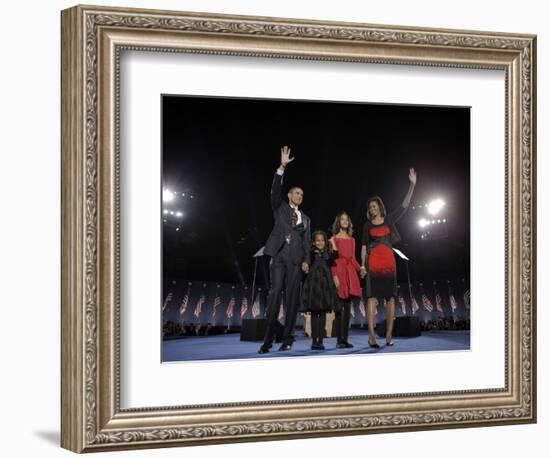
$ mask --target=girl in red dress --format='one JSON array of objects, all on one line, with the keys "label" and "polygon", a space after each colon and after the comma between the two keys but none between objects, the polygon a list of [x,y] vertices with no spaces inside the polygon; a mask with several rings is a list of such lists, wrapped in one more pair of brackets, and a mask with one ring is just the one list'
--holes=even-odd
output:
[{"label": "girl in red dress", "polygon": [[380,197],[372,197],[367,202],[367,221],[364,226],[361,253],[361,278],[366,277],[367,313],[369,336],[369,346],[374,347],[379,347],[376,339],[374,330],[375,310],[378,303],[385,299],[386,307],[386,344],[389,346],[393,345],[392,337],[395,312],[395,298],[397,294],[396,269],[396,263],[392,248],[400,239],[395,223],[405,212],[409,205],[416,183],[416,172],[411,168],[409,172],[409,189],[401,205],[395,210],[388,214]]},{"label": "girl in red dress", "polygon": [[361,291],[359,278],[360,266],[356,259],[355,252],[355,240],[352,235],[353,233],[353,226],[349,216],[345,211],[337,215],[333,225],[333,236],[330,241],[333,250],[338,253],[331,270],[338,295],[342,305],[341,310],[335,312],[335,331],[337,338],[337,348],[353,348],[352,344],[348,342],[348,334],[350,319],[351,304],[352,298],[356,298],[361,297]]}]

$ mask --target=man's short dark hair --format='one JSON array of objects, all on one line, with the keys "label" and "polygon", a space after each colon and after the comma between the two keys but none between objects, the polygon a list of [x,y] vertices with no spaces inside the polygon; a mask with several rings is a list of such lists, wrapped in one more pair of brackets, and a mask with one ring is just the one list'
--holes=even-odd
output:
[{"label": "man's short dark hair", "polygon": [[290,193],[294,191],[295,189],[299,189],[302,190],[303,193],[303,188],[300,186],[293,186],[289,189],[288,193]]}]

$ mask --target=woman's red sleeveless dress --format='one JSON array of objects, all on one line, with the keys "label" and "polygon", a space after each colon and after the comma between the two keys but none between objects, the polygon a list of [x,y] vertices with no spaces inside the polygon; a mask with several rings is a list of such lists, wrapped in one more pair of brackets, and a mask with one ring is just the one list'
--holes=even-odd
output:
[{"label": "woman's red sleeveless dress", "polygon": [[338,251],[338,256],[335,261],[335,263],[331,269],[333,276],[337,277],[340,285],[338,291],[338,296],[342,299],[347,299],[351,297],[361,297],[361,288],[358,274],[360,266],[355,257],[355,239],[352,237],[347,238],[339,237],[333,237]]}]

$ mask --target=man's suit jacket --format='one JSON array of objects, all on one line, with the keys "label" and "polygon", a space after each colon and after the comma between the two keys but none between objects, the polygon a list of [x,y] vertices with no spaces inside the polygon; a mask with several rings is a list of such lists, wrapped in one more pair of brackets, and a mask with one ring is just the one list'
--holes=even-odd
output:
[{"label": "man's suit jacket", "polygon": [[272,257],[276,256],[284,246],[288,235],[291,235],[291,243],[289,244],[291,260],[295,264],[300,264],[303,262],[310,264],[311,234],[310,219],[301,209],[302,223],[293,228],[292,225],[292,208],[288,202],[283,200],[282,193],[283,175],[275,174],[271,189],[271,202],[275,223],[271,232],[265,245],[264,253]]}]

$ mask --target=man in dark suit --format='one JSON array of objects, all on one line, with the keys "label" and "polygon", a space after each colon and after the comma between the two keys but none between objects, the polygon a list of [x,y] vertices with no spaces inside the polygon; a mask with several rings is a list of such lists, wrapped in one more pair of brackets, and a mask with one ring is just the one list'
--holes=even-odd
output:
[{"label": "man in dark suit", "polygon": [[303,190],[298,187],[291,188],[288,193],[288,201],[283,201],[282,194],[283,177],[286,166],[293,161],[294,157],[290,158],[290,148],[284,146],[281,150],[281,165],[277,170],[274,177],[271,190],[271,202],[275,223],[264,248],[264,253],[271,256],[270,268],[271,272],[271,288],[267,301],[267,325],[264,341],[258,352],[267,353],[271,347],[274,337],[274,332],[281,302],[280,298],[284,288],[286,311],[282,344],[278,350],[283,351],[290,350],[294,339],[294,329],[298,310],[299,294],[302,272],[308,272],[310,262],[311,236],[310,219],[304,212],[299,209],[303,199]]}]

